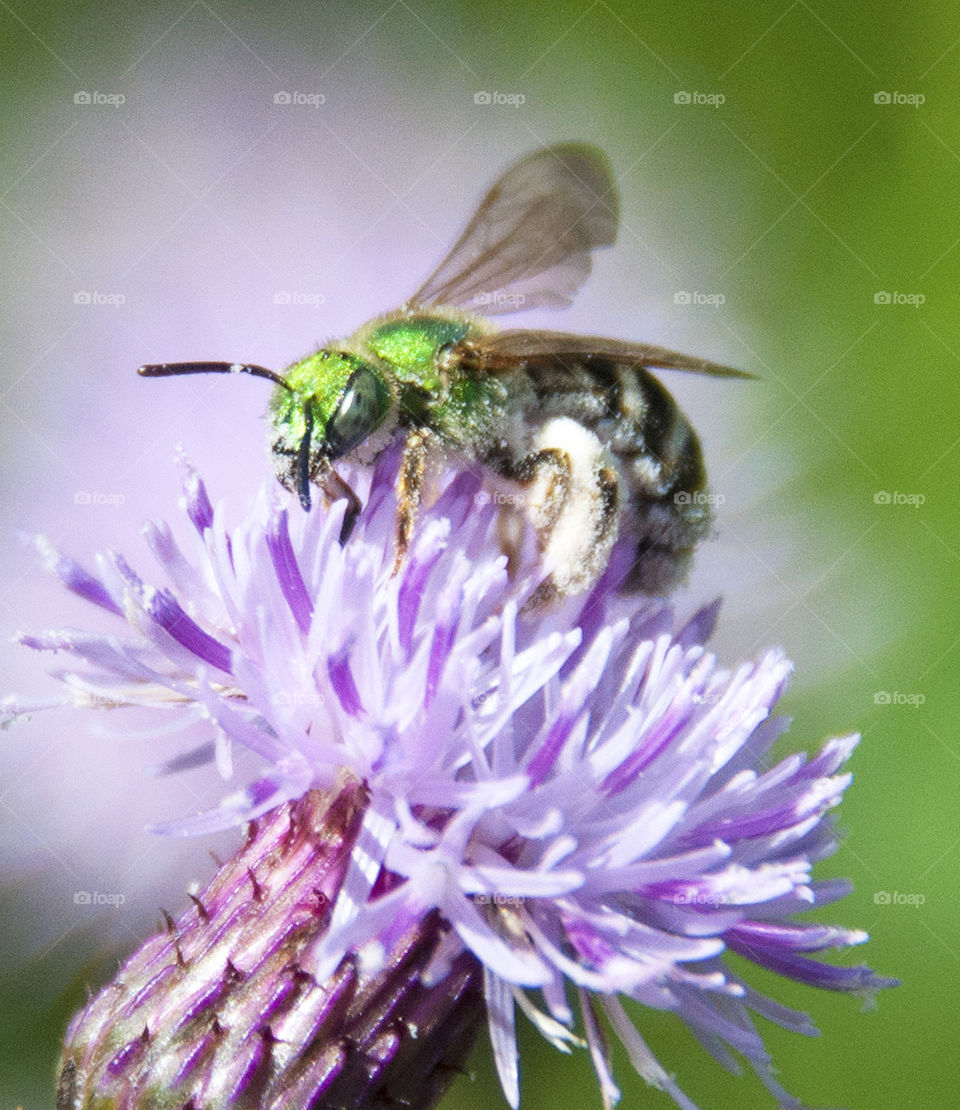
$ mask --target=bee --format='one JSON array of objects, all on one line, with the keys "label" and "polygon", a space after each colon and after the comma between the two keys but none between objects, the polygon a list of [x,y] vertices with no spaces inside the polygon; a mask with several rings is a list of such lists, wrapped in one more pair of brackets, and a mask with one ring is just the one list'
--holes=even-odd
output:
[{"label": "bee", "polygon": [[620,589],[662,596],[683,581],[695,547],[712,525],[699,437],[650,367],[737,378],[750,376],[720,364],[647,344],[543,330],[498,330],[485,317],[538,307],[560,308],[569,304],[591,270],[593,251],[613,244],[619,225],[619,199],[609,161],[599,149],[583,143],[561,143],[533,152],[508,168],[486,193],[466,228],[431,275],[401,308],[368,322],[346,340],[324,347],[280,372],[245,363],[199,362],[143,365],[138,373],[149,377],[228,372],[263,378],[275,385],[268,411],[276,478],[309,510],[313,483],[327,500],[348,499],[341,539],[345,543],[362,504],[335,464],[369,466],[389,444],[402,440],[397,486],[396,567],[400,568],[414,532],[417,513],[443,460],[480,468],[501,509],[501,539],[508,554],[516,554],[523,514],[532,525],[547,574],[535,597],[538,604],[587,590],[605,569],[618,536],[632,544],[632,564]]}]

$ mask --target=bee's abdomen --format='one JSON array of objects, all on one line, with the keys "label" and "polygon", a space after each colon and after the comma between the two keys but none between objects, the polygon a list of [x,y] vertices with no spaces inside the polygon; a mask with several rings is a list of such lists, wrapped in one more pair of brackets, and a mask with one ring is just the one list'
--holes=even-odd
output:
[{"label": "bee's abdomen", "polygon": [[712,516],[705,491],[706,475],[699,438],[667,390],[652,375],[634,368],[620,368],[616,412],[612,420],[610,447],[618,459],[625,490],[621,536],[636,545],[632,569],[622,588],[626,591],[660,595],[668,593],[686,578],[693,552],[711,528]]},{"label": "bee's abdomen", "polygon": [[611,416],[608,442],[616,455],[623,460],[625,471],[633,473],[639,491],[645,498],[657,498],[679,490],[695,490],[703,487],[705,476],[699,439],[670,394],[652,375],[634,368],[620,368],[620,384]]},{"label": "bee's abdomen", "polygon": [[637,484],[646,498],[662,496],[674,490],[696,490],[706,482],[698,438],[666,388],[647,371],[630,366],[620,366],[607,359],[593,358],[572,364],[559,362],[554,366],[538,366],[534,373],[527,373],[529,414],[536,422],[556,416],[570,417],[594,431],[621,463],[632,484]]},{"label": "bee's abdomen", "polygon": [[619,365],[608,359],[592,358],[574,364],[540,365],[526,372],[526,418],[531,427],[550,418],[568,417],[590,430],[612,455],[619,478],[619,540],[634,544],[634,563],[622,589],[662,596],[685,579],[695,547],[711,529],[710,499],[706,493],[706,475],[699,438],[666,388],[651,374],[640,367]]}]

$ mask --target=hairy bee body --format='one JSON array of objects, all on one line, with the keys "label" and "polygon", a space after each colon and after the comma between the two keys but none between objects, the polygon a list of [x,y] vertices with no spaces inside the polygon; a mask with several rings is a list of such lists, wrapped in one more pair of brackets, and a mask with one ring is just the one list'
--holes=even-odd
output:
[{"label": "hairy bee body", "polygon": [[[390,413],[377,432],[340,457],[347,463],[368,465],[397,437],[411,444],[400,493],[398,541],[406,544],[425,483],[430,453],[444,452],[460,466],[477,464],[499,493],[504,516],[522,510],[534,525],[552,573],[538,600],[583,590],[599,575],[619,534],[629,535],[636,544],[635,559],[620,588],[654,594],[667,593],[684,577],[692,551],[709,527],[711,517],[701,496],[706,480],[699,440],[665,387],[644,368],[594,354],[562,358],[530,358],[494,375],[474,365],[474,348],[493,333],[490,323],[459,311],[422,313],[402,309],[365,326],[344,342],[335,357],[374,367],[390,393]],[[276,436],[272,445],[279,480],[291,490],[297,489],[297,462],[303,431],[299,418],[302,389],[293,404],[285,390],[274,394]],[[310,474],[315,478],[325,463],[318,446],[310,454]],[[509,548],[510,522],[504,519],[503,540]],[[315,394],[309,403],[322,404],[323,397]]]},{"label": "hairy bee body", "polygon": [[590,271],[592,252],[615,241],[620,209],[611,168],[600,150],[571,142],[534,152],[507,170],[486,193],[471,221],[440,264],[404,306],[363,326],[340,344],[329,344],[278,374],[262,367],[233,363],[162,364],[140,367],[147,377],[197,373],[242,373],[271,380],[275,387],[270,405],[271,445],[277,477],[309,509],[313,484],[329,499],[348,499],[342,538],[344,542],[362,505],[335,465],[370,465],[391,442],[403,443],[397,486],[396,568],[400,568],[412,538],[419,504],[430,493],[431,477],[443,456],[459,467],[476,467],[500,505],[501,542],[509,557],[522,541],[524,519],[533,525],[545,572],[535,603],[584,591],[602,575],[618,537],[632,545],[632,559],[619,584],[623,590],[665,594],[684,579],[693,549],[711,527],[700,440],[650,367],[723,376],[746,376],[728,367],[649,344],[535,329],[497,330],[473,308],[492,314],[568,304]]}]

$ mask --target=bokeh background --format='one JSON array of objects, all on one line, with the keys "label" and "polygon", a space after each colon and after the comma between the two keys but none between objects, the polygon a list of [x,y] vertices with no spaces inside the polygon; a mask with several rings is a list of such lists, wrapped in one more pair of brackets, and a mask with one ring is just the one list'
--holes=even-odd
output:
[{"label": "bokeh background", "polygon": [[[761,2],[750,5],[572,0],[522,4],[430,0],[262,5],[230,2],[47,4],[5,0],[0,3],[0,254],[4,283],[0,403],[2,462],[0,625],[4,634],[91,620],[39,573],[16,530],[41,531],[78,557],[114,545],[147,566],[140,522],[177,511],[176,443],[237,509],[267,469],[261,382],[201,378],[146,383],[133,373],[140,362],[224,357],[279,367],[406,298],[451,241],[488,183],[509,161],[549,141],[587,138],[609,152],[623,196],[623,233],[567,313],[517,316],[517,322],[652,341],[754,370],[756,383],[669,381],[702,435],[721,514],[680,607],[726,596],[716,647],[729,663],[778,642],[798,664],[784,707],[795,719],[783,748],[809,748],[830,733],[861,730],[854,782],[840,815],[841,851],[819,873],[852,877],[857,891],[826,917],[871,931],[868,948],[850,955],[904,981],[864,1014],[859,1001],[753,978],[780,999],[812,1013],[825,1036],[813,1042],[765,1029],[783,1083],[810,1105],[953,1107],[960,1084],[956,1038],[960,976],[957,923],[960,840],[957,710],[960,420],[960,217],[960,12],[939,4]],[[144,823],[197,808],[209,783],[148,777],[162,739],[125,736],[110,714],[99,729],[57,712],[4,732],[0,752],[0,1106],[51,1107],[55,1051],[67,1016],[157,922],[159,906],[182,909],[187,885],[210,875],[209,843],[168,842],[145,834]],[[727,1077],[668,1015],[641,1013],[639,1028],[702,1110],[771,1106],[754,1077]],[[526,1108],[599,1105],[587,1057],[559,1058],[524,1029],[521,1084]],[[499,1105],[484,1039],[446,1106]],[[4,688],[38,696],[53,691],[37,658],[11,645],[0,656]],[[669,1106],[620,1061],[625,1106]],[[82,891],[110,895],[115,905],[77,903]]]}]

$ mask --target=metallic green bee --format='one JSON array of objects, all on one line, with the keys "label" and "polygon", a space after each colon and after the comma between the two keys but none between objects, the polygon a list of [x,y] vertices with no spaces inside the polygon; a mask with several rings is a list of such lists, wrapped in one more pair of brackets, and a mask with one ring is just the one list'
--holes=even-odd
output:
[{"label": "metallic green bee", "polygon": [[325,347],[279,374],[259,366],[215,361],[141,366],[145,376],[240,372],[274,382],[269,418],[277,477],[309,510],[312,482],[330,499],[349,499],[342,537],[345,541],[361,506],[358,497],[333,467],[336,462],[366,465],[398,437],[403,443],[397,486],[397,567],[408,549],[418,509],[443,458],[482,468],[492,497],[501,505],[501,539],[509,554],[519,541],[518,510],[533,524],[548,575],[538,593],[537,602],[586,590],[603,571],[618,535],[631,538],[637,555],[622,589],[662,595],[683,580],[694,548],[711,526],[700,442],[668,392],[647,370],[654,367],[725,376],[749,376],[718,364],[651,345],[540,330],[497,330],[482,317],[529,308],[567,306],[591,270],[591,251],[615,241],[620,207],[609,163],[601,151],[589,145],[569,143],[544,148],[518,161],[494,183],[463,233],[434,272],[404,306],[365,325],[341,344]]}]

